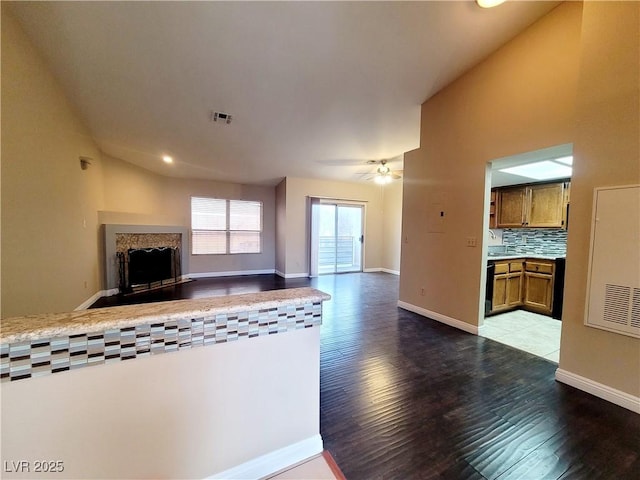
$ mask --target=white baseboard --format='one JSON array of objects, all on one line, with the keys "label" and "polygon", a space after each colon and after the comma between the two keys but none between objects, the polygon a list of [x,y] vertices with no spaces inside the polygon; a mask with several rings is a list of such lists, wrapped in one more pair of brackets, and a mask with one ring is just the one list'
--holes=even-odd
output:
[{"label": "white baseboard", "polygon": [[363,273],[371,273],[382,272],[397,275],[401,274],[400,273],[399,271],[380,267],[375,267],[377,268],[365,268],[363,269]]},{"label": "white baseboard", "polygon": [[206,480],[223,479],[229,480],[240,479],[257,479],[264,478],[319,454],[323,451],[323,443],[321,435],[317,434],[309,438],[274,451],[256,458],[232,468],[208,477]]},{"label": "white baseboard", "polygon": [[381,271],[387,273],[399,276],[400,275],[400,271],[398,270],[393,270],[385,268],[382,268]]},{"label": "white baseboard", "polygon": [[286,279],[295,278],[305,278],[309,277],[309,273],[296,273],[288,274],[275,270],[275,274],[281,277]]},{"label": "white baseboard", "polygon": [[634,396],[568,371],[558,368],[555,374],[555,379],[560,382],[571,386],[603,399],[627,409],[640,414],[640,397]]},{"label": "white baseboard", "polygon": [[101,291],[101,295],[104,296],[109,296],[118,294],[121,291],[117,288],[114,288],[110,289]]},{"label": "white baseboard", "polygon": [[272,274],[276,273],[274,269],[266,269],[264,270],[254,270],[232,271],[216,272],[212,272],[190,273],[182,276],[188,278],[204,278],[215,277],[238,276],[251,275]]},{"label": "white baseboard", "polygon": [[425,309],[402,301],[398,301],[397,306],[406,310],[416,313],[420,315],[440,322],[467,332],[477,335],[478,333],[478,327],[456,319],[446,316],[442,314]]},{"label": "white baseboard", "polygon": [[102,290],[97,292],[86,300],[81,304],[74,309],[74,311],[85,310],[87,309],[100,298],[106,295],[107,290]]}]

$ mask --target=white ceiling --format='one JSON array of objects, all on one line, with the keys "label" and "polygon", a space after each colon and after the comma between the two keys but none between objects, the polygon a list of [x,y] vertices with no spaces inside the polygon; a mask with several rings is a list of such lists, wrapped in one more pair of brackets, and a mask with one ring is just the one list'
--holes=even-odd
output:
[{"label": "white ceiling", "polygon": [[[12,2],[11,8],[56,75],[72,104],[84,119],[102,152],[166,175],[272,185],[285,176],[324,178],[357,181],[363,177],[357,173],[376,170],[365,162],[400,156],[391,168],[401,168],[402,153],[419,147],[420,104],[559,3],[514,1],[486,11],[471,1],[431,2]],[[230,126],[208,120],[212,110],[227,112],[234,117]],[[175,157],[173,166],[160,161],[163,153]]]},{"label": "white ceiling", "polygon": [[[507,186],[512,185],[535,182],[536,181],[530,178],[499,171],[501,169],[517,166],[530,164],[545,160],[569,156],[573,155],[573,144],[564,144],[533,151],[527,152],[503,158],[495,159],[491,162],[491,187]],[[558,177],[562,179],[567,177]]]}]

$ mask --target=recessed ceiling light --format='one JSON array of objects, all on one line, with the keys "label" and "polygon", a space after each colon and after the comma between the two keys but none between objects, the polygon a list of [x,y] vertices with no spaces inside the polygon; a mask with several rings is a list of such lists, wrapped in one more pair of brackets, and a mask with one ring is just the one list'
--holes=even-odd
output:
[{"label": "recessed ceiling light", "polygon": [[165,155],[162,158],[162,159],[165,163],[169,164],[173,163],[173,158],[171,156]]},{"label": "recessed ceiling light", "polygon": [[566,165],[572,165],[573,161],[573,156],[565,156],[567,157],[562,157],[554,159],[555,162],[559,162]]},{"label": "recessed ceiling light", "polygon": [[485,8],[491,8],[499,5],[505,2],[507,0],[476,0],[476,2],[480,7]]},{"label": "recessed ceiling light", "polygon": [[570,177],[572,173],[572,168],[569,166],[560,164],[553,161],[546,160],[539,162],[501,169],[499,171],[516,175],[537,180],[546,180],[550,179]]}]

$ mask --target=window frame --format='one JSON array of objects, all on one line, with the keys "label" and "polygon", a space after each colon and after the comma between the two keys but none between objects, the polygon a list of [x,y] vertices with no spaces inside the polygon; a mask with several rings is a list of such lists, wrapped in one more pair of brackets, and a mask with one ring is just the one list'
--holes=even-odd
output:
[{"label": "window frame", "polygon": [[[263,237],[264,225],[263,221],[264,211],[264,202],[257,200],[233,199],[213,197],[190,196],[190,205],[191,223],[190,227],[191,239],[191,255],[195,256],[208,255],[240,255],[263,254]],[[193,217],[194,213],[193,204],[193,199],[225,201],[225,229],[193,229],[194,222]],[[257,204],[259,205],[259,230],[247,230],[231,229],[231,206],[232,202],[243,202]],[[225,252],[212,252],[194,253],[194,232],[225,232]],[[246,252],[231,252],[231,241],[232,233],[241,232],[258,233],[258,241],[259,239],[258,251]]]}]

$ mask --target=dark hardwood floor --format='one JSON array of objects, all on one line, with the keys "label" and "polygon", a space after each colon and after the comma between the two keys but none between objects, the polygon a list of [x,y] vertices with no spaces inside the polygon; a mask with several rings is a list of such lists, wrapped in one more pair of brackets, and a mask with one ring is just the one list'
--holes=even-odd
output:
[{"label": "dark hardwood floor", "polygon": [[[475,336],[397,308],[398,277],[382,273],[326,275],[317,279],[284,280],[274,275],[209,279],[203,279],[143,295],[126,297],[128,303],[231,294],[311,285],[332,295],[332,300],[324,304],[321,338],[321,432],[325,445],[349,480],[401,479],[640,479],[640,415],[554,381],[555,364],[485,338]],[[114,304],[112,299],[102,299],[99,306]]]}]

